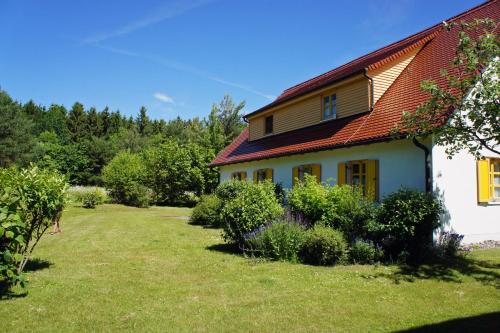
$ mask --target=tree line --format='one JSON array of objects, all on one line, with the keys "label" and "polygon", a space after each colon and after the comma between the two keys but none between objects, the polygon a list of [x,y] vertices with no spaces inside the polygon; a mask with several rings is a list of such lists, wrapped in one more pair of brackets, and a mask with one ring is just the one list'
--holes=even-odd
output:
[{"label": "tree line", "polygon": [[[81,103],[75,102],[69,110],[62,105],[53,104],[48,107],[37,104],[31,100],[23,104],[11,98],[7,92],[0,90],[0,163],[0,167],[18,166],[23,167],[32,163],[42,168],[55,170],[67,176],[69,182],[74,185],[102,185],[102,169],[120,152],[141,153],[152,147],[168,144],[174,144],[179,147],[188,149],[191,155],[197,155],[192,159],[203,168],[228,144],[246,127],[241,114],[246,102],[235,103],[228,94],[218,103],[214,103],[209,114],[205,118],[196,117],[186,120],[179,117],[169,121],[149,118],[146,107],[141,107],[136,117],[128,117],[117,111],[110,111],[108,107],[99,111],[94,107],[87,108]],[[209,192],[216,184],[217,173],[213,172],[203,180],[203,192]]]}]

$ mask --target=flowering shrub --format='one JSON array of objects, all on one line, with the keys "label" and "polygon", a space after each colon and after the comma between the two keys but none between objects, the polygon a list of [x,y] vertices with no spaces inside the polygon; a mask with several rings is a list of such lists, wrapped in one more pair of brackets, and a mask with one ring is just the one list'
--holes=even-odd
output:
[{"label": "flowering shrub", "polygon": [[249,248],[249,250],[262,256],[274,260],[286,260],[294,262],[298,261],[300,251],[305,240],[306,234],[305,228],[299,224],[293,221],[277,221],[266,226],[263,226],[255,232],[245,235],[247,240],[246,244]]}]

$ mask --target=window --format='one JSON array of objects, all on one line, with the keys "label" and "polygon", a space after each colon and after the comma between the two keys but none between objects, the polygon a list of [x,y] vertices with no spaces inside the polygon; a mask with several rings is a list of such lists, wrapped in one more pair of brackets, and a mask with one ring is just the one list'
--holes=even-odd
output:
[{"label": "window", "polygon": [[488,158],[486,159],[477,161],[478,189],[478,201],[484,203],[495,201],[500,201],[500,158]]},{"label": "window", "polygon": [[267,180],[273,181],[273,169],[267,168],[268,169],[263,169],[255,170],[253,174],[253,179],[254,183],[259,183],[264,181]]},{"label": "window", "polygon": [[334,119],[336,119],[337,113],[337,101],[336,94],[330,94],[332,95],[324,96],[323,99],[323,120]]},{"label": "window", "polygon": [[272,116],[267,116],[265,119],[265,134],[272,134],[273,132],[273,116],[271,115]]},{"label": "window", "polygon": [[247,173],[244,171],[236,171],[238,172],[233,172],[231,175],[231,179],[235,180],[239,180],[241,181],[246,180],[247,177]]},{"label": "window", "polygon": [[318,182],[322,181],[321,180],[321,165],[319,164],[307,164],[309,165],[304,165],[298,166],[293,168],[292,177],[292,184],[294,185],[299,181],[303,181],[305,177],[306,174],[310,175],[315,176]]},{"label": "window", "polygon": [[351,161],[339,163],[338,168],[338,173],[337,184],[340,185],[346,184],[360,187],[364,196],[373,200],[378,200],[378,161],[374,160],[361,160],[357,161]]}]

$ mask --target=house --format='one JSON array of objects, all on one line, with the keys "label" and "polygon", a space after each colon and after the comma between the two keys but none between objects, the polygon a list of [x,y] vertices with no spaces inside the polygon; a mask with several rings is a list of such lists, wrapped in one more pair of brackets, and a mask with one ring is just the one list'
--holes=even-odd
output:
[{"label": "house", "polygon": [[[363,56],[337,68],[287,89],[271,103],[244,116],[249,126],[213,160],[212,166],[219,166],[221,182],[233,178],[257,182],[267,178],[289,189],[306,174],[315,175],[319,181],[341,184],[358,184],[376,200],[397,190],[402,186],[423,190],[432,190],[443,199],[447,212],[443,217],[448,228],[465,235],[464,242],[474,242],[489,239],[500,240],[500,156],[485,151],[486,160],[477,161],[465,151],[448,160],[443,147],[435,145],[430,139],[424,142],[393,138],[391,131],[401,118],[402,111],[412,111],[429,98],[420,88],[422,80],[433,80],[444,83],[439,71],[450,66],[458,40],[456,30],[447,31],[441,23]],[[479,18],[500,19],[500,5],[498,1],[490,1],[445,21],[469,21]]]}]

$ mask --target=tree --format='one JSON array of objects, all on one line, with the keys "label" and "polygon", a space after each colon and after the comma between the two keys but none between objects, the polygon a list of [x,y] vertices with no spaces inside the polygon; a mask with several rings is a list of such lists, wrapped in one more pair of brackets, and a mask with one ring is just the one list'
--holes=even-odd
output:
[{"label": "tree", "polygon": [[205,135],[206,144],[213,148],[214,151],[218,153],[220,151],[225,147],[226,143],[226,137],[223,129],[222,124],[217,115],[217,110],[213,107],[206,122],[206,137]]},{"label": "tree", "polygon": [[170,141],[160,145],[149,148],[143,153],[145,166],[147,171],[146,185],[153,190],[153,198],[156,203],[161,204],[182,204],[188,202],[188,192],[202,192],[198,186],[202,186],[203,182],[203,175],[201,171],[193,162],[191,152],[185,147],[174,141]]},{"label": "tree", "polygon": [[403,134],[410,138],[424,138],[432,136],[437,144],[445,147],[449,158],[464,149],[478,158],[482,155],[484,149],[500,154],[500,85],[498,81],[500,73],[500,41],[496,31],[498,23],[488,19],[482,19],[470,23],[452,24],[444,25],[450,33],[455,33],[458,29],[458,44],[450,71],[441,70],[447,84],[442,86],[433,81],[424,81],[420,84],[422,89],[430,94],[430,98],[413,113],[404,112],[400,123],[394,130],[395,134]]},{"label": "tree", "polygon": [[101,126],[101,122],[96,110],[93,106],[89,110],[87,117],[87,125],[91,136],[99,136],[102,131]]},{"label": "tree", "polygon": [[73,142],[77,142],[88,135],[87,117],[82,104],[76,101],[72,107],[69,113],[67,122],[69,131],[70,131]]},{"label": "tree", "polygon": [[4,167],[16,164],[26,164],[33,147],[33,138],[31,133],[33,128],[33,123],[23,111],[19,103],[13,101],[7,93],[0,90],[0,167]]},{"label": "tree", "polygon": [[218,104],[213,104],[212,109],[217,115],[220,121],[225,137],[226,142],[225,143],[226,145],[230,143],[236,136],[238,136],[246,125],[245,124],[240,113],[240,112],[245,106],[246,102],[243,101],[236,105],[232,99],[230,95],[225,95],[221,102],[217,105]]},{"label": "tree", "polygon": [[149,130],[150,122],[149,118],[147,115],[147,109],[143,106],[142,106],[139,113],[137,120],[137,125],[139,132],[142,136],[148,134]]}]

